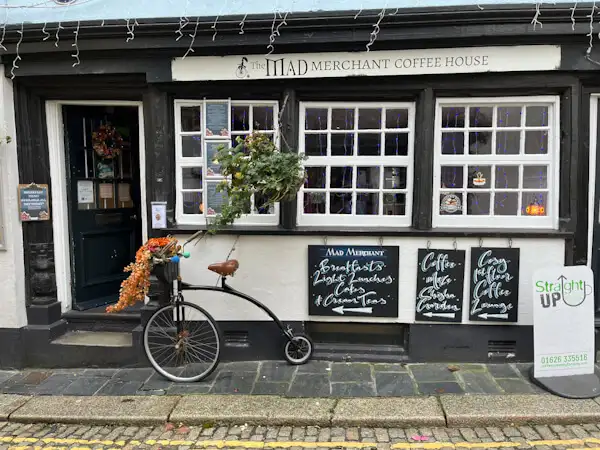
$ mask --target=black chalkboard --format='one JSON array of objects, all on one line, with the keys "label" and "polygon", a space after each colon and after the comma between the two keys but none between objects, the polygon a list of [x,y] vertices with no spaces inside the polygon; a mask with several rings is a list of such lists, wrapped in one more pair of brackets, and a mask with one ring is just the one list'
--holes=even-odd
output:
[{"label": "black chalkboard", "polygon": [[415,315],[415,321],[456,322],[462,322],[462,312],[464,285],[465,263],[465,250],[418,249],[417,285]]},{"label": "black chalkboard", "polygon": [[392,246],[308,246],[309,315],[326,316],[398,317],[399,248]]},{"label": "black chalkboard", "polygon": [[229,136],[229,102],[206,102],[206,136]]},{"label": "black chalkboard", "polygon": [[48,185],[44,184],[42,185],[32,184],[28,185],[22,183],[18,188],[19,214],[21,221],[32,221],[49,220],[50,216]]},{"label": "black chalkboard", "polygon": [[470,308],[469,315],[471,321],[498,322],[517,322],[518,316],[519,270],[519,259],[520,251],[516,248],[471,248],[471,277]]}]

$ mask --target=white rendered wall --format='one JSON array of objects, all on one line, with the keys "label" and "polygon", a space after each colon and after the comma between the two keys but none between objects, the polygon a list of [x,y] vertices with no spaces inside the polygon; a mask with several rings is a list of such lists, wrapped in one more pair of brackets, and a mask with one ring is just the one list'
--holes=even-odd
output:
[{"label": "white rendered wall", "polygon": [[[427,238],[413,237],[383,238],[383,246],[399,246],[400,253],[399,300],[399,318],[336,318],[308,316],[308,245],[323,245],[323,238],[314,236],[241,236],[231,256],[240,262],[240,268],[235,276],[228,281],[233,287],[257,298],[271,308],[282,320],[295,321],[317,320],[322,321],[388,322],[413,323],[416,289],[417,250],[427,246]],[[512,239],[512,248],[520,248],[519,325],[533,325],[531,280],[533,272],[540,267],[564,265],[564,239]],[[191,244],[186,247],[192,254],[191,258],[182,262],[182,278],[190,284],[216,284],[219,277],[206,269],[208,264],[224,260],[235,242],[236,236],[221,235],[208,237],[196,245]],[[263,312],[244,300],[217,293],[187,292],[185,298],[203,306],[218,320],[270,320]],[[463,323],[468,323],[468,308],[470,261],[470,248],[479,246],[479,238],[458,238],[457,242],[458,248],[466,250],[465,299],[463,305]],[[379,238],[373,236],[329,237],[326,245],[380,245]],[[450,238],[429,238],[432,248],[452,249],[454,241]],[[484,247],[508,247],[508,239],[486,238],[482,242]],[[183,242],[187,236],[177,236]]]},{"label": "white rendered wall", "polygon": [[[0,205],[1,213],[0,218],[3,222],[4,232],[4,248],[0,249],[0,300],[1,304],[0,323],[0,328],[19,328],[27,324],[26,317],[24,283],[23,241],[21,224],[18,217],[17,188],[19,183],[16,141],[15,120],[12,82],[1,74],[0,79],[0,134],[4,136],[9,135],[13,141],[9,144],[3,142],[0,146]],[[4,73],[4,68],[0,64],[0,73]]]}]

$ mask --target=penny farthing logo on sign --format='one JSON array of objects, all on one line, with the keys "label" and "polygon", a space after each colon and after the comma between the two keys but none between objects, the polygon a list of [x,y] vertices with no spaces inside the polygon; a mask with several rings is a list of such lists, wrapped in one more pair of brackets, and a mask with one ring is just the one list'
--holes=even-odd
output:
[{"label": "penny farthing logo on sign", "polygon": [[54,0],[55,3],[60,5],[64,5],[73,4],[77,2],[77,0]]}]

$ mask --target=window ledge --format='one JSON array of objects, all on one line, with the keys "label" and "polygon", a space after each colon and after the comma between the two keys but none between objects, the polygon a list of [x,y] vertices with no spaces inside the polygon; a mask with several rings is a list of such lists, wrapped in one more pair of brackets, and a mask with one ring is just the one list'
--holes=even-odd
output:
[{"label": "window ledge", "polygon": [[[236,235],[295,235],[318,236],[359,236],[367,234],[371,236],[392,237],[484,237],[521,238],[570,238],[574,236],[574,232],[568,231],[524,229],[472,229],[458,228],[419,230],[411,228],[349,227],[344,228],[336,227],[298,227],[294,229],[285,229],[281,227],[270,226],[247,226],[243,227],[231,227],[220,230],[217,234]],[[201,230],[206,230],[205,226],[181,225],[163,230],[166,234],[192,234]]]}]

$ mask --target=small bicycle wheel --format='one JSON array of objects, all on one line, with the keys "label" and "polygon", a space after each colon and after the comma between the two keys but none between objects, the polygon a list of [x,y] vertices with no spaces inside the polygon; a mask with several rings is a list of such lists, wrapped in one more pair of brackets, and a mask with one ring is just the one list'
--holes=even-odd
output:
[{"label": "small bicycle wheel", "polygon": [[143,339],[145,352],[154,369],[169,380],[177,382],[193,382],[202,380],[212,373],[219,362],[221,345],[220,333],[216,322],[203,308],[187,302],[177,302],[159,309],[152,315],[145,328]]},{"label": "small bicycle wheel", "polygon": [[296,365],[300,365],[306,363],[311,358],[313,351],[313,344],[311,339],[306,334],[296,334],[292,339],[287,341],[285,345],[284,352],[286,360],[291,364]]}]

